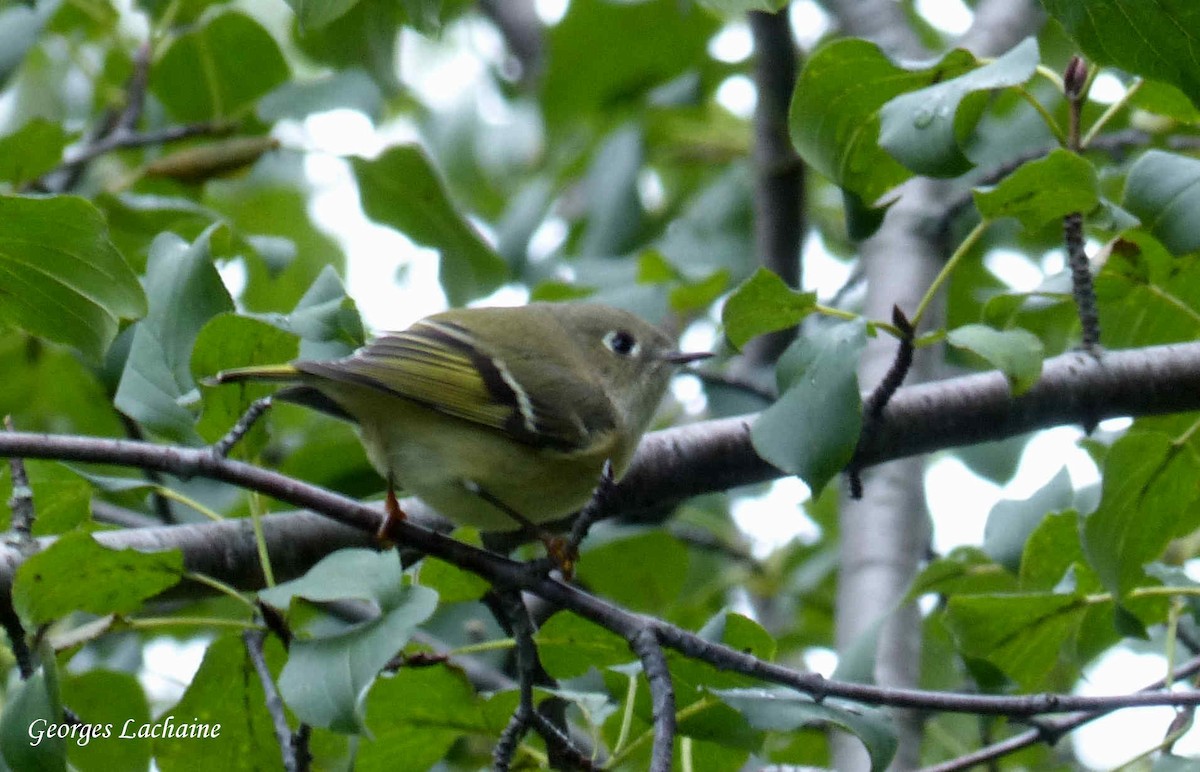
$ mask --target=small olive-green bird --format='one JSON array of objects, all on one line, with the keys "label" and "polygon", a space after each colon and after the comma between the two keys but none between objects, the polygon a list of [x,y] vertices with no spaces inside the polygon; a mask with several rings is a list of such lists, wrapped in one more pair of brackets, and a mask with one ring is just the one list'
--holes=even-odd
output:
[{"label": "small olive-green bird", "polygon": [[404,331],[385,334],[349,357],[328,361],[295,361],[289,364],[226,370],[212,379],[217,383],[257,380],[290,382],[275,398],[303,404],[357,423],[370,462],[388,481],[390,514],[399,515],[392,489],[397,483],[455,522],[497,532],[558,519],[580,509],[589,501],[608,460],[617,479],[624,473],[677,367],[710,356],[706,353],[681,353],[665,333],[627,311],[597,304],[534,303],[523,307],[456,309],[425,318]]}]

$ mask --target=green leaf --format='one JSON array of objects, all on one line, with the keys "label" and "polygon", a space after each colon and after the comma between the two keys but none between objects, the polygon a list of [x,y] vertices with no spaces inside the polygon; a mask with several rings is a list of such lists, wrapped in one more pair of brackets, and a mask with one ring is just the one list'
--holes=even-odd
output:
[{"label": "green leaf", "polygon": [[733,291],[722,308],[722,321],[727,339],[738,350],[751,339],[759,335],[795,326],[815,308],[817,298],[815,293],[806,293],[793,290],[776,273],[761,267]]},{"label": "green leaf", "polygon": [[879,145],[880,113],[885,103],[902,94],[957,77],[973,69],[976,64],[974,57],[964,50],[953,50],[934,66],[916,70],[907,70],[893,64],[875,44],[860,39],[841,39],[821,47],[809,58],[797,80],[790,109],[789,122],[792,140],[803,159],[839,186],[854,193],[868,206],[878,206],[883,195],[910,177],[912,173],[900,164]]},{"label": "green leaf", "polygon": [[402,668],[393,675],[380,677],[371,688],[364,707],[371,732],[360,739],[354,767],[359,772],[377,770],[389,772],[426,772],[445,758],[452,744],[464,734],[494,735],[500,729],[491,725],[482,708],[483,701],[462,673],[452,666],[431,668]]},{"label": "green leaf", "polygon": [[1162,82],[1147,79],[1129,101],[1130,106],[1173,119],[1180,122],[1193,123],[1200,121],[1200,110],[1178,88]]},{"label": "green leaf", "polygon": [[698,634],[702,639],[721,643],[765,661],[773,661],[777,650],[777,644],[768,631],[755,621],[743,615],[730,611],[721,611],[712,617],[701,629]]},{"label": "green leaf", "polygon": [[151,69],[150,86],[153,93],[176,118],[187,122],[234,118],[289,77],[289,68],[274,38],[257,22],[249,16],[235,11],[226,11],[213,16],[196,28],[175,38]]},{"label": "green leaf", "polygon": [[63,701],[85,724],[97,725],[108,729],[85,742],[75,739],[68,748],[68,755],[73,765],[80,769],[146,769],[151,760],[151,743],[148,738],[121,738],[121,733],[129,721],[134,728],[151,720],[150,709],[145,693],[134,675],[110,670],[94,669],[87,672],[67,677],[62,685]]},{"label": "green leaf", "polygon": [[596,289],[558,281],[547,281],[540,283],[533,287],[530,293],[530,302],[563,302],[587,298],[595,294]]},{"label": "green leaf", "polygon": [[340,278],[332,266],[325,266],[290,314],[260,314],[255,317],[302,338],[300,355],[307,359],[329,359],[345,356],[363,344],[365,335],[361,319],[354,301],[348,296]]},{"label": "green leaf", "polygon": [[1089,58],[1102,65],[1114,65],[1131,73],[1166,81],[1180,87],[1196,104],[1200,106],[1200,61],[1195,52],[1200,49],[1200,6],[1186,0],[1147,3],[1142,0],[1042,0],[1047,12],[1062,24]]},{"label": "green leaf", "polygon": [[645,284],[662,284],[676,281],[681,278],[678,270],[658,249],[649,249],[637,257],[637,282]]},{"label": "green leaf", "polygon": [[876,683],[876,666],[878,661],[879,641],[881,632],[884,626],[893,615],[889,612],[879,616],[864,629],[847,645],[839,644],[837,666],[831,677],[837,680],[869,684]]},{"label": "green leaf", "polygon": [[719,20],[710,14],[671,2],[611,3],[604,0],[574,0],[562,20],[547,30],[546,72],[542,82],[541,103],[546,122],[553,130],[566,123],[608,120],[641,106],[643,97],[648,91],[681,75],[704,59],[709,39],[719,29]]},{"label": "green leaf", "polygon": [[182,553],[178,550],[147,553],[131,549],[111,550],[100,545],[87,533],[67,533],[44,550],[28,558],[17,570],[13,585],[13,604],[28,626],[35,627],[79,610],[101,615],[112,613],[127,614],[137,610],[143,601],[177,584],[183,573]]},{"label": "green leaf", "polygon": [[293,641],[286,664],[278,680],[281,695],[298,717],[312,725],[347,733],[361,732],[364,728],[360,707],[368,687],[385,664],[402,649],[414,630],[432,614],[437,605],[437,594],[429,588],[405,586],[399,559],[394,552],[379,553],[364,549],[344,549],[327,556],[300,578],[260,592],[259,599],[283,610],[297,597],[320,602],[352,598],[371,601],[379,606],[381,615],[364,622],[301,633]]},{"label": "green leaf", "polygon": [[[442,560],[428,556],[420,563],[419,583],[437,592],[440,603],[445,604],[481,600],[490,588],[490,584],[479,576]],[[455,540],[475,546],[482,546],[479,531],[469,527],[457,528],[453,534]]]},{"label": "green leaf", "polygon": [[149,247],[155,238],[164,231],[169,231],[186,240],[194,240],[206,229],[221,219],[220,213],[186,198],[161,195],[141,195],[126,191],[118,194],[100,193],[94,201],[101,208],[108,223],[110,235],[114,243],[128,258],[136,271],[144,271]]},{"label": "green leaf", "polygon": [[1045,157],[1025,163],[998,184],[990,188],[979,188],[974,191],[974,200],[982,216],[988,219],[1016,217],[1026,229],[1035,230],[1072,212],[1087,212],[1095,208],[1099,202],[1099,189],[1096,170],[1090,161],[1066,150],[1056,149]]},{"label": "green leaf", "polygon": [[[219,735],[190,737],[183,736],[161,737],[153,741],[156,766],[164,772],[202,772],[215,769],[279,769],[281,761],[280,749],[274,734],[272,720],[267,710],[261,682],[240,635],[228,635],[216,639],[209,646],[200,667],[180,700],[147,729],[152,729],[170,719],[177,729],[181,723],[219,728]],[[283,657],[282,646],[273,638],[269,638],[264,647],[264,656],[270,669],[276,673]]]},{"label": "green leaf", "polygon": [[0,372],[5,373],[4,387],[0,391],[0,415],[12,415],[15,426],[22,430],[81,434],[95,436],[120,436],[125,431],[111,402],[111,395],[94,368],[87,365],[76,352],[62,346],[43,346],[23,335],[11,334],[0,336]]},{"label": "green leaf", "polygon": [[441,259],[439,279],[452,305],[460,305],[496,289],[506,279],[507,269],[504,262],[454,206],[441,180],[423,151],[415,145],[393,147],[374,160],[352,158],[351,163],[358,181],[364,210],[371,219],[395,228],[419,244],[439,250]]},{"label": "green leaf", "polygon": [[878,143],[904,166],[916,173],[936,177],[955,177],[967,171],[975,164],[964,154],[960,140],[971,132],[979,116],[979,109],[959,109],[968,96],[979,92],[1023,84],[1033,76],[1040,58],[1036,38],[1027,38],[1004,55],[985,65],[959,76],[894,98],[885,104],[880,113],[881,125]]},{"label": "green leaf", "polygon": [[1074,510],[1068,509],[1061,512],[1050,512],[1044,515],[1025,541],[1020,563],[1020,585],[1022,589],[1032,591],[1039,590],[1050,591],[1057,587],[1070,569],[1083,569],[1084,556],[1080,539],[1081,524],[1080,515]]},{"label": "green leaf", "polygon": [[33,180],[57,166],[62,158],[63,150],[70,138],[61,125],[41,118],[34,118],[16,131],[0,139],[0,179],[11,183],[16,187]]},{"label": "green leaf", "polygon": [[33,525],[33,536],[60,534],[72,530],[90,518],[90,504],[93,493],[92,487],[69,467],[58,463],[31,460],[26,462],[26,469],[32,491],[36,515]]},{"label": "green leaf", "polygon": [[[277,364],[295,359],[299,351],[295,337],[261,321],[229,313],[216,315],[206,323],[197,336],[191,359],[191,370],[197,379],[209,377],[224,369],[253,365]],[[194,428],[206,443],[213,443],[229,431],[253,401],[277,391],[278,385],[248,381],[236,385],[201,386],[203,411]],[[265,445],[267,440],[265,422],[258,422],[233,450],[239,459],[253,459]]]},{"label": "green leaf", "polygon": [[472,601],[477,601],[486,595],[491,586],[487,581],[474,574],[431,557],[426,557],[423,562],[420,575],[422,584],[436,591],[442,604]]},{"label": "green leaf", "polygon": [[1175,254],[1183,254],[1200,249],[1200,234],[1195,226],[1200,214],[1200,160],[1177,154],[1158,150],[1149,150],[1130,168],[1121,205],[1139,218],[1145,228]]},{"label": "green leaf", "polygon": [[1048,483],[1024,500],[1005,499],[996,503],[989,513],[984,533],[983,549],[995,562],[1014,572],[1020,568],[1028,539],[1050,513],[1070,507],[1075,494],[1065,465]]},{"label": "green leaf", "polygon": [[1044,351],[1040,340],[1027,330],[1017,328],[1000,331],[984,325],[974,324],[952,329],[947,335],[947,341],[950,345],[970,351],[986,360],[1002,372],[1008,380],[1014,395],[1019,395],[1029,390],[1040,378]]},{"label": "green leaf", "polygon": [[1102,498],[1098,509],[1084,519],[1083,534],[1084,551],[1106,588],[1121,597],[1140,583],[1144,576],[1143,565],[1159,557],[1171,539],[1190,533],[1200,525],[1200,459],[1192,447],[1175,444],[1168,435],[1160,432],[1132,430],[1112,445],[1104,465]]},{"label": "green leaf", "polygon": [[550,618],[534,635],[542,665],[550,675],[558,679],[569,679],[583,674],[593,667],[600,669],[632,661],[636,658],[622,638],[604,628],[570,613],[558,613]]},{"label": "green leaf", "polygon": [[400,27],[406,18],[402,8],[395,0],[359,0],[345,13],[320,28],[302,27],[297,19],[294,37],[300,49],[310,58],[337,69],[360,68],[367,72],[385,94],[392,95],[401,89],[396,63],[396,50],[399,40]]},{"label": "green leaf", "polygon": [[215,315],[233,310],[233,304],[210,257],[211,228],[190,245],[171,234],[163,234],[152,244],[145,282],[150,305],[147,316],[136,325],[130,352],[115,397],[116,406],[143,427],[163,437],[199,445],[202,440],[193,428],[193,415],[183,403],[185,397],[193,396],[196,385],[191,374],[190,361],[193,345],[202,327]]},{"label": "green leaf", "polygon": [[259,100],[256,114],[260,120],[270,123],[287,118],[302,119],[312,114],[337,109],[356,110],[373,119],[380,117],[382,102],[382,94],[377,84],[364,71],[352,69],[309,81],[288,81]]},{"label": "green leaf", "polygon": [[934,561],[922,571],[914,582],[906,598],[908,602],[929,593],[945,595],[992,593],[1016,591],[1017,584],[1013,576],[981,550],[975,547],[958,547],[945,557]]},{"label": "green leaf", "polygon": [[1084,598],[1073,595],[1032,593],[995,595],[958,595],[949,599],[946,619],[964,655],[987,660],[1002,670],[1026,690],[1032,690],[1044,685],[1063,647],[1074,635],[1090,606]]},{"label": "green leaf", "polygon": [[304,29],[316,29],[327,25],[339,18],[346,13],[357,4],[358,0],[286,0],[295,14],[298,22]]},{"label": "green leaf", "polygon": [[896,752],[897,739],[888,719],[883,711],[837,700],[826,700],[818,704],[807,696],[785,689],[731,689],[714,691],[715,695],[746,718],[754,728],[770,731],[792,732],[805,726],[830,724],[853,734],[862,742],[870,757],[872,770],[885,770]]},{"label": "green leaf", "polygon": [[234,233],[255,234],[245,240],[250,244],[243,252],[247,276],[246,285],[239,299],[248,311],[274,311],[298,303],[322,273],[330,268],[341,270],[345,258],[335,240],[316,227],[308,213],[309,197],[294,185],[274,184],[248,185],[248,181],[228,182],[213,181],[204,186],[205,202],[222,214],[224,220],[233,224]]},{"label": "green leaf", "polygon": [[146,312],[146,299],[133,272],[109,240],[101,213],[84,199],[67,196],[36,198],[0,196],[0,222],[5,223],[0,233],[0,323],[8,322],[35,335],[77,348],[92,360],[99,360],[114,338],[120,318],[136,318]]},{"label": "green leaf", "polygon": [[40,667],[27,679],[19,681],[6,694],[3,712],[0,716],[0,751],[9,769],[34,772],[58,772],[67,770],[66,758],[67,754],[66,739],[60,736],[51,736],[47,729],[57,729],[62,726],[63,717],[55,677],[47,675],[44,667]]},{"label": "green leaf", "polygon": [[693,282],[685,281],[671,288],[668,294],[668,300],[672,310],[685,316],[691,313],[704,310],[719,298],[729,285],[730,273],[728,269],[721,268],[714,272],[707,277]]},{"label": "green leaf", "polygon": [[861,426],[861,399],[856,372],[859,356],[866,344],[865,323],[859,320],[828,326],[816,334],[797,339],[781,357],[777,370],[782,394],[778,401],[761,413],[751,429],[751,439],[757,453],[771,464],[804,480],[816,496],[853,456]]},{"label": "green leaf", "polygon": [[1149,233],[1138,229],[1126,232],[1112,243],[1110,253],[1095,281],[1095,289],[1104,330],[1104,344],[1115,349],[1194,340],[1200,337],[1200,256],[1194,253],[1175,258]]},{"label": "green leaf", "polygon": [[630,124],[619,128],[604,140],[596,151],[585,178],[583,194],[587,205],[584,229],[578,247],[578,253],[583,256],[608,256],[624,254],[635,245],[643,220],[643,211],[639,201],[637,186],[638,178],[644,164],[643,138],[640,126]]},{"label": "green leaf", "polygon": [[579,579],[599,595],[636,610],[662,612],[677,601],[686,578],[689,559],[687,549],[679,541],[663,531],[656,530],[621,539],[584,551],[578,565]]},{"label": "green leaf", "polygon": [[20,65],[28,52],[36,43],[45,21],[46,14],[31,7],[13,6],[0,8],[0,85],[4,85],[10,76]]}]

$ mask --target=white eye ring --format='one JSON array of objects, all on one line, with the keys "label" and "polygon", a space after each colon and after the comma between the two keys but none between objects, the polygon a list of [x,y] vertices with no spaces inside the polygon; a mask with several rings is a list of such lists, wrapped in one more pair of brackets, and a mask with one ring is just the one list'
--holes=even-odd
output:
[{"label": "white eye ring", "polygon": [[615,330],[607,332],[602,339],[603,344],[614,353],[620,356],[627,357],[632,357],[637,355],[640,351],[641,345],[632,334],[624,330]]}]

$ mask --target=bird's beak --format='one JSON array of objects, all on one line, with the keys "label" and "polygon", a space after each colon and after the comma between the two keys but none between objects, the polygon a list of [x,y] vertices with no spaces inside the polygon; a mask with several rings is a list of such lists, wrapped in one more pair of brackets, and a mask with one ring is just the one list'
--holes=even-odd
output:
[{"label": "bird's beak", "polygon": [[668,351],[661,356],[662,360],[677,365],[683,365],[702,360],[707,359],[714,355],[710,352],[692,352]]}]

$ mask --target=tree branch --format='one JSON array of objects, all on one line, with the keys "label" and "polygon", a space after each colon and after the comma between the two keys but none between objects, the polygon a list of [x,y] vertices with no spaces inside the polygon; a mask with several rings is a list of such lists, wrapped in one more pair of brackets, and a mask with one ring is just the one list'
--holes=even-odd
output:
[{"label": "tree branch", "polygon": [[[887,407],[873,438],[860,449],[858,458],[864,467],[922,453],[1007,438],[1058,425],[1084,423],[1093,413],[1098,420],[1116,417],[1152,415],[1200,410],[1200,343],[1185,343],[1105,352],[1099,360],[1080,353],[1068,353],[1045,361],[1041,379],[1029,392],[1014,398],[1003,375],[994,371],[900,388]],[[644,439],[627,474],[613,491],[610,504],[615,512],[644,512],[667,508],[688,497],[772,479],[783,475],[754,454],[749,435],[754,415],[707,421],[650,434]]]},{"label": "tree branch", "polygon": [[[1041,379],[1029,392],[1014,398],[1003,375],[994,371],[901,388],[887,406],[872,441],[861,447],[859,456],[864,466],[937,450],[1006,438],[1053,426],[1125,416],[1144,416],[1200,410],[1200,342],[1105,352],[1099,360],[1077,352],[1046,360]],[[689,497],[773,479],[784,475],[755,454],[749,436],[754,414],[702,422],[647,434],[627,474],[608,494],[603,505],[606,515],[658,513]],[[215,457],[208,451],[130,441],[24,433],[0,433],[0,455],[120,464],[184,476],[203,475],[264,491],[295,504],[294,492],[309,486],[256,467]],[[145,550],[182,548],[189,557],[188,569],[214,576],[242,588],[259,586],[257,569],[245,575],[231,575],[230,566],[256,563],[250,524],[244,519],[214,524],[170,526],[95,534],[102,543]],[[329,551],[348,546],[372,546],[373,540],[360,529],[378,526],[382,510],[360,505],[365,513],[345,526],[310,513],[268,516],[262,519],[268,549],[283,578],[296,576]],[[417,499],[409,498],[402,505],[414,523],[447,529],[450,525]],[[0,549],[0,583],[10,578],[15,559]],[[250,547],[240,546],[249,537]]]},{"label": "tree branch", "polygon": [[[994,436],[997,431],[1013,434],[1082,418],[1085,409],[1098,408],[1101,417],[1200,410],[1200,342],[1107,353],[1098,362],[1083,354],[1065,355],[1049,362],[1043,382],[1021,398],[1010,398],[1002,375],[991,373],[901,389],[885,413],[878,439],[866,457],[873,461]],[[802,691],[815,697],[834,696],[877,705],[1010,716],[1113,709],[1127,706],[1200,704],[1200,693],[1148,694],[1090,697],[1051,694],[1010,696],[943,693],[832,681],[777,665],[708,641],[673,625],[629,612],[561,582],[529,572],[525,565],[456,541],[409,521],[394,523],[389,535],[396,541],[462,567],[501,587],[519,588],[604,627],[629,640],[649,630],[662,645],[728,670]],[[214,456],[211,452],[137,442],[19,433],[0,433],[0,455],[112,463],[156,469],[183,477],[201,475],[251,489],[321,513],[361,533],[361,544],[370,543],[383,517],[378,509],[267,470]],[[626,501],[661,506],[683,495],[750,482],[723,477],[700,484],[691,478],[681,491],[671,477],[654,477],[680,462],[665,457],[674,455],[706,464],[702,450],[710,445],[734,449],[733,455],[753,455],[746,434],[750,416],[656,433],[641,451],[637,475],[632,482],[622,481],[613,493],[649,486]],[[175,535],[190,546],[184,561],[191,568],[201,552],[225,554],[231,545],[211,542],[204,536],[220,533],[254,543],[245,522],[100,533],[95,537],[107,546],[159,549],[175,546]],[[268,547],[275,551],[297,548],[280,540],[285,523],[305,516],[267,518]],[[722,464],[729,464],[760,479],[778,474],[760,460],[755,464],[718,453]],[[0,587],[9,584],[20,557],[12,548],[0,551]],[[300,549],[326,553],[334,546],[324,541]],[[242,566],[257,564],[251,546]]]},{"label": "tree branch", "polygon": [[[797,74],[797,53],[785,8],[777,13],[753,12],[747,14],[756,49],[754,74],[757,96],[754,122],[755,136],[755,233],[757,252],[762,265],[777,274],[792,288],[800,287],[801,276],[800,250],[805,230],[803,215],[805,170],[791,143],[788,127],[788,113]],[[771,365],[796,336],[793,328],[754,338],[743,350],[745,364],[751,367]]]},{"label": "tree branch", "polygon": [[285,772],[301,772],[308,769],[307,749],[296,747],[293,742],[293,736],[285,714],[284,705],[266,662],[263,649],[265,642],[266,632],[259,630],[245,630],[242,637],[245,647],[264,691],[265,705],[272,720],[272,724],[280,749]]},{"label": "tree branch", "polygon": [[[1052,738],[1057,738],[1111,712],[1111,710],[1097,711],[1065,716],[1050,720],[1042,721],[1040,726],[1015,735],[954,759],[924,768],[919,772],[958,772],[991,761]],[[1200,657],[1195,657],[1176,669],[1171,678],[1172,683],[1200,673]],[[1168,685],[1167,679],[1160,679],[1140,690],[1144,693],[1164,688]]]},{"label": "tree branch", "polygon": [[652,627],[647,626],[628,637],[629,646],[642,662],[643,672],[647,679],[652,699],[652,712],[654,727],[654,739],[650,762],[650,772],[668,772],[672,769],[673,746],[676,732],[675,699],[673,686],[666,659]]}]

